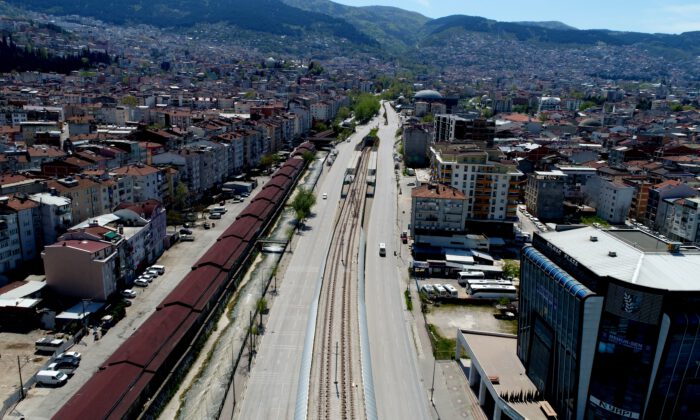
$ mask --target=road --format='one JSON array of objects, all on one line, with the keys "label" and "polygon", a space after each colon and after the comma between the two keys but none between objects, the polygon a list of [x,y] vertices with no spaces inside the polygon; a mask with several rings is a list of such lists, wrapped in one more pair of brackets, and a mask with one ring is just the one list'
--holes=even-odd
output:
[{"label": "road", "polygon": [[[366,301],[375,394],[379,419],[431,419],[427,389],[421,384],[415,343],[412,337],[412,324],[410,314],[405,308],[403,293],[407,284],[402,280],[405,267],[394,253],[399,254],[398,240],[401,229],[398,225],[396,179],[393,168],[393,148],[399,117],[387,103],[389,125],[384,125],[383,117],[379,126],[380,143],[377,168],[377,184],[368,226],[366,270]],[[386,258],[378,256],[378,245],[381,241],[387,244]]]},{"label": "road", "polygon": [[[160,303],[179,283],[190,270],[194,262],[201,257],[216,240],[219,235],[234,221],[236,216],[248,205],[249,199],[241,203],[229,203],[225,205],[227,211],[220,220],[215,220],[216,227],[206,230],[201,227],[203,220],[198,221],[199,226],[193,229],[195,241],[177,243],[160,257],[157,264],[166,266],[166,272],[157,278],[146,288],[133,287],[138,295],[132,301],[132,305],[126,309],[126,317],[106,332],[99,341],[94,341],[90,334],[70,349],[83,353],[81,364],[73,376],[62,388],[32,388],[28,393],[27,398],[18,404],[14,413],[20,413],[28,418],[37,419],[48,419],[85,384],[98,369],[127,338],[152,314]],[[250,196],[258,192],[266,181],[260,178],[257,189]]]},{"label": "road", "polygon": [[[310,307],[320,270],[325,262],[324,258],[329,247],[339,202],[343,177],[351,156],[351,150],[357,142],[369,133],[370,125],[358,127],[350,142],[337,145],[339,153],[332,167],[325,167],[315,192],[319,198],[324,193],[328,194],[327,200],[319,199],[314,209],[315,216],[306,222],[307,230],[303,231],[293,251],[293,255],[285,272],[267,322],[266,332],[259,347],[258,353],[243,392],[243,397],[235,409],[234,417],[241,419],[290,419],[294,417],[299,376]],[[231,399],[227,397],[227,403],[222,412],[222,417],[231,418]]]}]

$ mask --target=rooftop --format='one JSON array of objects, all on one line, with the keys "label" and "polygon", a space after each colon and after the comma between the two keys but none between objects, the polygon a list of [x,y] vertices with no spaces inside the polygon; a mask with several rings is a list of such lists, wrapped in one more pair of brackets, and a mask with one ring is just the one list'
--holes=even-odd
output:
[{"label": "rooftop", "polygon": [[466,198],[464,194],[457,189],[440,184],[429,184],[418,187],[412,189],[411,196],[414,198],[425,198],[444,199],[463,200]]},{"label": "rooftop", "polygon": [[[526,374],[525,369],[516,353],[517,337],[500,334],[493,334],[467,330],[460,330],[459,332],[466,342],[474,357],[486,376],[493,378],[491,382],[498,395],[515,394],[522,392],[535,392],[537,388]],[[528,419],[547,419],[541,410],[539,402],[522,403],[508,403],[508,405],[524,417]]]},{"label": "rooftop", "polygon": [[662,240],[639,230],[601,230],[590,227],[560,232],[550,232],[541,234],[547,241],[579,263],[601,277],[610,277],[639,286],[671,291],[700,291],[700,284],[694,274],[700,266],[700,253],[695,249],[680,248],[671,252],[673,244]]}]

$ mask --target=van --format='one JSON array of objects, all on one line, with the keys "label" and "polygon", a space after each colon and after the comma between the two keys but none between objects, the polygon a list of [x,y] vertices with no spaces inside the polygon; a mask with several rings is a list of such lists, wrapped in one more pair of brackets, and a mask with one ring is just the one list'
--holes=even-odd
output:
[{"label": "van", "polygon": [[227,212],[227,209],[223,207],[215,207],[211,209],[210,208],[210,213],[218,213],[223,214]]},{"label": "van", "polygon": [[386,256],[386,244],[384,243],[380,243],[379,246],[379,255],[383,257]]},{"label": "van", "polygon": [[47,370],[40,370],[36,375],[36,379],[39,384],[46,385],[63,385],[67,381],[68,377],[64,372]]},{"label": "van", "polygon": [[440,297],[447,297],[448,295],[447,291],[443,286],[438,284],[439,285],[434,285],[435,290],[435,294]]},{"label": "van", "polygon": [[154,270],[158,272],[160,276],[161,275],[164,274],[165,270],[165,266],[161,265],[153,265],[147,270]]},{"label": "van", "polygon": [[434,296],[436,292],[434,287],[432,286],[434,285],[426,284],[421,287],[420,291],[424,293],[429,297],[433,297]]}]

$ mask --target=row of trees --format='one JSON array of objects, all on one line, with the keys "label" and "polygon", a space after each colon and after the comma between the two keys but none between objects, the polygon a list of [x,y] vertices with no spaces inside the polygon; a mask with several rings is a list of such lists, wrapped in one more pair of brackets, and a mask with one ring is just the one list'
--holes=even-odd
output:
[{"label": "row of trees", "polygon": [[3,36],[0,45],[0,72],[25,71],[30,71],[53,72],[67,74],[75,70],[84,69],[89,68],[98,63],[111,64],[111,58],[108,54],[99,52],[94,52],[88,49],[83,49],[80,53],[60,56],[49,53],[46,48],[34,48],[29,45],[22,47],[17,46],[10,37]]},{"label": "row of trees", "polygon": [[369,93],[362,93],[352,99],[352,108],[356,119],[358,123],[363,124],[367,122],[379,112],[380,106],[379,98]]}]

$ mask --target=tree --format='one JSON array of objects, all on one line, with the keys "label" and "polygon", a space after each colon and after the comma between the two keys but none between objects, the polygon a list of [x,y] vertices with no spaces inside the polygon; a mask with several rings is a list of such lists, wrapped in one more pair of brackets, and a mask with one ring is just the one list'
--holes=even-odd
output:
[{"label": "tree", "polygon": [[506,260],[503,267],[503,273],[506,278],[512,278],[519,277],[520,272],[520,268],[518,260]]},{"label": "tree", "polygon": [[316,197],[311,190],[303,187],[300,187],[292,203],[292,208],[294,209],[297,222],[297,225],[300,226],[302,221],[306,219],[310,215],[311,209],[316,203]]},{"label": "tree", "polygon": [[180,210],[184,209],[187,205],[189,195],[189,191],[187,185],[182,182],[177,184],[174,193],[173,201],[175,208]]},{"label": "tree", "polygon": [[134,107],[138,106],[138,100],[135,96],[131,95],[126,95],[120,101],[122,105],[128,106],[133,108]]},{"label": "tree", "polygon": [[314,152],[308,151],[306,151],[302,153],[302,158],[303,158],[305,163],[308,164],[315,159],[316,155]]},{"label": "tree", "polygon": [[363,93],[356,97],[353,102],[353,108],[355,117],[360,123],[364,123],[368,121],[378,113],[381,107],[379,100],[375,95]]},{"label": "tree", "polygon": [[350,117],[351,113],[350,109],[346,107],[341,107],[338,112],[337,117],[341,121],[346,119]]},{"label": "tree", "polygon": [[421,120],[424,123],[433,123],[434,121],[434,116],[431,114],[427,114],[423,116]]},{"label": "tree", "polygon": [[279,156],[276,154],[266,154],[261,157],[260,162],[260,166],[265,169],[269,168],[275,164],[280,160]]}]

